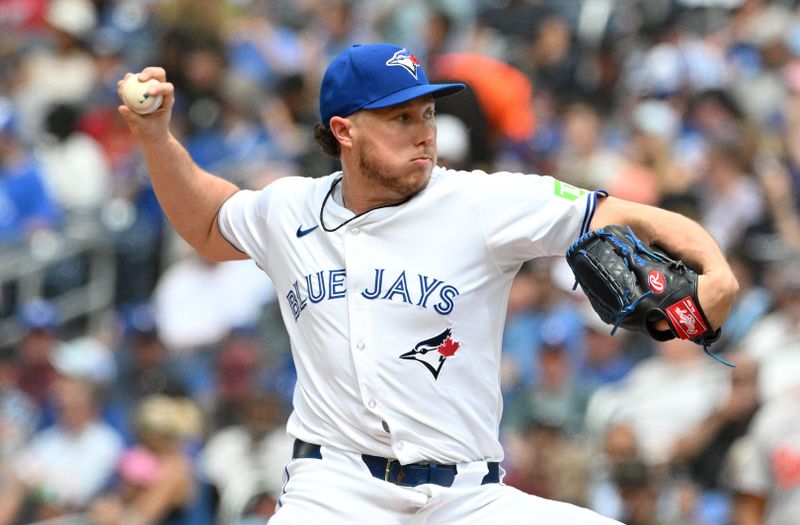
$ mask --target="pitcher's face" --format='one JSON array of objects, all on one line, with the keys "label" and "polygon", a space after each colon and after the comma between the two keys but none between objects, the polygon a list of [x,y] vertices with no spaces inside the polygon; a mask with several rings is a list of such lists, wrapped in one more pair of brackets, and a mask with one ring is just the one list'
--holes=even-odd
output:
[{"label": "pitcher's face", "polygon": [[359,167],[367,183],[387,191],[394,198],[408,198],[420,191],[426,186],[437,160],[435,110],[433,98],[426,96],[395,106],[373,110],[363,110],[354,116],[356,132],[354,143],[354,151]]}]

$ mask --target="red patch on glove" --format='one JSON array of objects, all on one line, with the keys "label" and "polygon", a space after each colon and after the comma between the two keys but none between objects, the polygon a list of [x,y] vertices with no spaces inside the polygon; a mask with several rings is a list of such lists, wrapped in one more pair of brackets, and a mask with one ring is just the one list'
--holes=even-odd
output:
[{"label": "red patch on glove", "polygon": [[673,327],[681,339],[691,339],[707,331],[708,329],[699,311],[692,298],[688,296],[683,299],[666,308],[665,310],[670,320]]}]

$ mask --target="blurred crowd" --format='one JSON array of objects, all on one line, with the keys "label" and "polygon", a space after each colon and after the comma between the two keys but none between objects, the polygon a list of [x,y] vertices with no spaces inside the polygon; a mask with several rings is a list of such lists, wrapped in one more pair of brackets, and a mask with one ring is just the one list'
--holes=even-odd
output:
[{"label": "blurred crowd", "polygon": [[706,356],[698,345],[681,341],[654,342],[642,334],[612,330],[591,311],[562,259],[537,260],[523,266],[512,287],[503,344],[505,482],[537,495],[574,502],[633,525],[665,525],[794,524],[800,514],[800,151],[800,2],[793,0],[195,0],[0,0],[0,251],[11,250],[89,223],[114,246],[115,296],[100,330],[65,320],[53,295],[86,276],[82,270],[49,272],[42,297],[24,297],[12,281],[0,283],[0,318],[15,322],[21,337],[0,350],[0,525],[47,523],[240,525],[266,522],[280,496],[283,466],[292,450],[283,425],[291,406],[294,371],[272,284],[251,261],[211,264],[177,240],[158,207],[139,151],[118,112],[117,80],[148,65],[162,65],[177,88],[172,130],[201,166],[246,188],[259,188],[281,176],[323,176],[338,168],[313,142],[318,84],[329,59],[356,42],[391,41],[414,51],[432,81],[462,80],[470,90],[437,103],[440,163],[448,167],[554,175],[567,191],[602,188],[619,197],[676,210],[697,220],[714,235],[736,270],[742,290],[720,340],[709,349],[737,365],[732,369]]}]

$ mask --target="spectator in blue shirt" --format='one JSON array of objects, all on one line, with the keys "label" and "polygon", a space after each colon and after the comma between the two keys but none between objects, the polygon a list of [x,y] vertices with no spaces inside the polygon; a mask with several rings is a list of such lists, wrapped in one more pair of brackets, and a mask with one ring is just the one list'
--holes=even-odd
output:
[{"label": "spectator in blue shirt", "polygon": [[56,227],[60,213],[57,205],[48,194],[45,188],[38,163],[20,141],[15,132],[14,113],[10,101],[0,97],[0,244],[17,243],[28,239],[33,232],[40,229],[52,229]]}]

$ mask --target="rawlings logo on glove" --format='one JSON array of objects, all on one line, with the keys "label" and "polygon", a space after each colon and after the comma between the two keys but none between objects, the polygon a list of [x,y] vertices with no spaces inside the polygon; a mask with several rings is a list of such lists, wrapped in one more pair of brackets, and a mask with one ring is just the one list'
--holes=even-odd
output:
[{"label": "rawlings logo on glove", "polygon": [[666,312],[671,325],[682,339],[693,339],[699,336],[708,329],[700,312],[691,297],[687,297],[675,304],[666,308]]},{"label": "rawlings logo on glove", "polygon": [[[576,286],[580,285],[594,309],[603,321],[613,326],[612,334],[620,327],[649,334],[654,340],[665,341],[676,337],[692,341],[703,346],[706,353],[725,364],[731,364],[710,352],[707,348],[720,337],[721,329],[712,330],[697,298],[698,275],[681,261],[672,258],[658,248],[645,245],[630,228],[611,225],[604,228],[586,233],[569,248],[566,257],[576,279]],[[667,321],[670,330],[659,330],[654,326],[662,319]]]}]

